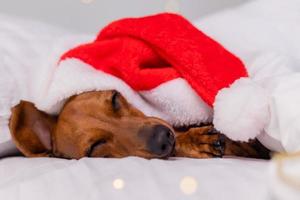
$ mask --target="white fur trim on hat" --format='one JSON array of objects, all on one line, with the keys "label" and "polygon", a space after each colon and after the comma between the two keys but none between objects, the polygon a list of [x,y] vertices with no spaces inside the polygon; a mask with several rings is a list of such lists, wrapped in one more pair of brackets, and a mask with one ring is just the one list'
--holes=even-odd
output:
[{"label": "white fur trim on hat", "polygon": [[141,111],[148,116],[152,116],[160,118],[175,126],[184,126],[193,124],[199,124],[212,121],[213,110],[202,100],[185,80],[181,78],[177,78],[166,82],[150,90],[145,91],[135,91],[122,80],[117,77],[95,69],[91,66],[75,58],[70,58],[72,59],[63,60],[56,69],[52,82],[47,91],[47,96],[42,98],[35,104],[39,109],[51,114],[58,114],[65,102],[70,96],[90,91],[112,90],[113,89],[118,90],[133,106]]},{"label": "white fur trim on hat", "polygon": [[269,99],[266,90],[261,87],[249,78],[242,78],[235,81],[229,88],[225,88],[219,91],[216,97],[214,105],[214,118],[213,122],[217,130],[221,131],[231,139],[241,141],[247,141],[259,135],[269,120],[269,105],[268,107]]}]

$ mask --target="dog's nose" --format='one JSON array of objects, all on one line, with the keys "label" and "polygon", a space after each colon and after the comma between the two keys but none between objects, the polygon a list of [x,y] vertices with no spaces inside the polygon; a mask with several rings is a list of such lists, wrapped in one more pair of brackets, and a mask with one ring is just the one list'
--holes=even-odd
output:
[{"label": "dog's nose", "polygon": [[173,151],[175,144],[175,139],[174,135],[171,130],[167,127],[162,125],[157,125],[153,127],[151,136],[150,137],[148,143],[149,150],[153,153],[158,155],[162,157],[167,156],[169,156]]}]

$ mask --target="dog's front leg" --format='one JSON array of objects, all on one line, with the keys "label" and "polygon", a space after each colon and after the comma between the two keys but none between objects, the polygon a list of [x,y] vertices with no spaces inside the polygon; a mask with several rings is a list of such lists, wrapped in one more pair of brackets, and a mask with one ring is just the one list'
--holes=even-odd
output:
[{"label": "dog's front leg", "polygon": [[201,127],[194,127],[189,129],[185,131],[176,131],[176,137],[175,156],[180,157],[202,158],[221,157],[224,155],[225,147],[225,137],[218,132],[211,126],[205,126]]},{"label": "dog's front leg", "polygon": [[214,129],[213,126],[204,126],[200,127],[194,127],[184,131],[176,131],[176,137],[175,156],[181,157],[202,158],[206,158],[228,156],[238,156],[243,157],[262,158],[267,159],[270,157],[269,150],[264,147],[256,140],[252,140],[248,142],[241,142],[233,141],[228,138],[224,135]]}]

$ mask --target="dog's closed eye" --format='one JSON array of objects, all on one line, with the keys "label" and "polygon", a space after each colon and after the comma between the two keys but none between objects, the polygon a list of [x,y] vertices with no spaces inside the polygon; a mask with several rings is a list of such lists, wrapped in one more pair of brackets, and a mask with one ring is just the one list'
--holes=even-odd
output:
[{"label": "dog's closed eye", "polygon": [[114,111],[118,111],[121,107],[121,104],[119,100],[120,94],[119,92],[115,91],[114,91],[112,95],[111,100],[112,107]]},{"label": "dog's closed eye", "polygon": [[105,145],[107,141],[105,139],[101,139],[91,145],[86,152],[86,156],[89,157],[91,157],[96,148],[100,148],[99,147],[104,145],[104,143]]}]

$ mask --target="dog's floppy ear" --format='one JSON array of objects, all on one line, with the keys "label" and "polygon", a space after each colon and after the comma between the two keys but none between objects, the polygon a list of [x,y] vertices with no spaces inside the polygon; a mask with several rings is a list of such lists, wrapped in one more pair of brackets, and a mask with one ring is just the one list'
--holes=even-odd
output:
[{"label": "dog's floppy ear", "polygon": [[49,115],[43,112],[38,110],[31,102],[22,101],[12,109],[12,113],[9,124],[10,131],[13,139],[18,149],[26,156],[30,157],[47,156],[51,155],[52,149],[51,134],[55,127],[56,122],[56,118]]}]

